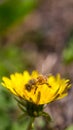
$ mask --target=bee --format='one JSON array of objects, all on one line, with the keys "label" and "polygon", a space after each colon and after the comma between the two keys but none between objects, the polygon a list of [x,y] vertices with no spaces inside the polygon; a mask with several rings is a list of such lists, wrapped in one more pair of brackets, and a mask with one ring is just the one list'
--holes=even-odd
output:
[{"label": "bee", "polygon": [[42,75],[40,75],[37,79],[37,83],[40,85],[46,84],[50,89],[51,87],[47,81],[47,77]]},{"label": "bee", "polygon": [[36,79],[33,79],[29,80],[29,81],[25,86],[26,90],[30,92],[33,88],[35,85],[36,87]]},{"label": "bee", "polygon": [[29,81],[25,86],[26,90],[30,92],[35,86],[35,90],[34,93],[35,93],[38,87],[38,85],[41,85],[46,84],[49,88],[50,86],[47,82],[47,77],[42,75],[40,75],[35,79],[33,79],[29,80]]},{"label": "bee", "polygon": [[41,85],[46,83],[47,81],[47,77],[42,75],[41,75],[37,77],[37,83],[39,83]]}]

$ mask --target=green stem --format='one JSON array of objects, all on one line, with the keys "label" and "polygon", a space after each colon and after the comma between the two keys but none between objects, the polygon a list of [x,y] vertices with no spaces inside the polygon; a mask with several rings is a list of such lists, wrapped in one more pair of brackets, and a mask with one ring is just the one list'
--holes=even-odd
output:
[{"label": "green stem", "polygon": [[33,123],[34,125],[34,117],[31,117],[29,125],[27,130],[33,130],[34,126]]}]

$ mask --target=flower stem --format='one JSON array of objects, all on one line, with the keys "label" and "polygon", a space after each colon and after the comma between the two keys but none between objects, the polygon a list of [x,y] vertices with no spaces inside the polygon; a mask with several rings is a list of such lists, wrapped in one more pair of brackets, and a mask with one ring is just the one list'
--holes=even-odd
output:
[{"label": "flower stem", "polygon": [[29,125],[27,130],[33,130],[34,126],[34,117],[31,117]]}]

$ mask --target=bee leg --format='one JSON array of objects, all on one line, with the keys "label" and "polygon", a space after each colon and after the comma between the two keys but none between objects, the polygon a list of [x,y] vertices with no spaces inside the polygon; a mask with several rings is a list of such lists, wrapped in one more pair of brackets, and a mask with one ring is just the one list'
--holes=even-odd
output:
[{"label": "bee leg", "polygon": [[35,94],[38,87],[36,85],[35,88],[34,94]]}]

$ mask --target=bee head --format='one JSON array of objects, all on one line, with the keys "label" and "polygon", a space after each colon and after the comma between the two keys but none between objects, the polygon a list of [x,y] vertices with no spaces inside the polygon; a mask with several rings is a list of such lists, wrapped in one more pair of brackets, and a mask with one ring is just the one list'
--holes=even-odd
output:
[{"label": "bee head", "polygon": [[26,84],[25,87],[25,89],[29,92],[30,92],[32,88],[30,84]]}]

